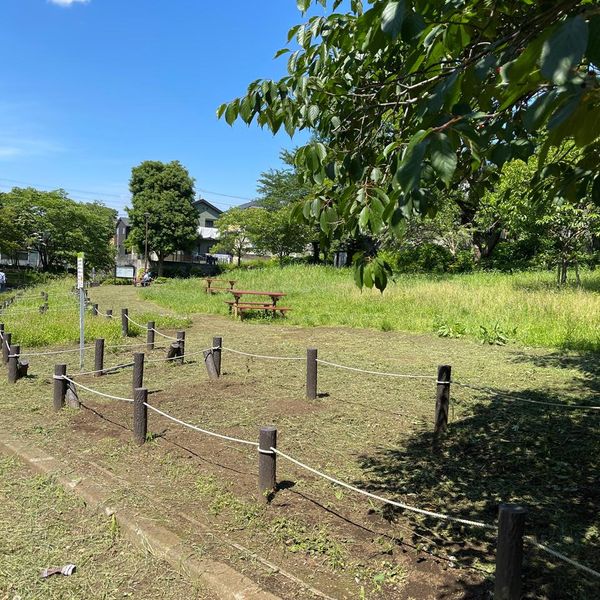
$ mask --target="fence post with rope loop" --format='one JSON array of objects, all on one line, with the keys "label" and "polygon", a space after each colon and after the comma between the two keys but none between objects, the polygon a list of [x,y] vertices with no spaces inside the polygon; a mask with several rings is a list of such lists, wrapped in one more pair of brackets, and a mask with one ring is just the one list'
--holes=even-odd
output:
[{"label": "fence post with rope loop", "polygon": [[133,353],[133,368],[132,383],[132,387],[134,391],[138,389],[143,387],[144,363],[145,357],[144,353],[138,353]]},{"label": "fence post with rope loop", "polygon": [[222,336],[213,337],[213,349],[212,347],[213,360],[217,376],[220,377],[221,373],[222,352],[223,340]]},{"label": "fence post with rope loop", "polygon": [[151,352],[154,348],[155,342],[155,321],[151,321],[147,323],[147,350]]},{"label": "fence post with rope loop", "polygon": [[179,358],[174,361],[180,364],[184,364],[185,348],[185,331],[178,331],[176,335],[178,345],[179,345]]},{"label": "fence post with rope loop", "polygon": [[128,337],[129,333],[129,329],[128,310],[127,308],[122,308],[121,311],[121,322],[122,336],[124,337]]},{"label": "fence post with rope loop", "polygon": [[66,375],[67,371],[67,364],[56,364],[54,371],[54,384],[53,405],[54,411],[59,411],[64,407],[67,387]]},{"label": "fence post with rope loop", "polygon": [[93,376],[98,377],[104,375],[104,357],[105,341],[102,337],[95,340],[95,343],[94,370],[96,371]]},{"label": "fence post with rope loop", "polygon": [[317,380],[318,372],[317,355],[318,353],[316,348],[307,348],[306,367],[306,395],[308,399],[317,399]]},{"label": "fence post with rope loop", "polygon": [[436,393],[435,419],[434,428],[434,433],[437,438],[441,433],[447,429],[450,397],[451,365],[440,365],[438,369]]},{"label": "fence post with rope loop", "polygon": [[20,345],[11,345],[8,363],[8,383],[15,384],[19,378],[19,371]]},{"label": "fence post with rope loop", "polygon": [[3,333],[2,354],[2,360],[4,364],[8,364],[9,361],[10,347],[12,340],[12,333],[8,332]]},{"label": "fence post with rope loop", "polygon": [[92,306],[92,316],[96,317],[99,315],[99,311],[98,309],[99,307],[97,303],[93,303]]},{"label": "fence post with rope loop", "polygon": [[145,443],[147,435],[147,404],[148,390],[144,388],[137,388],[134,390],[133,413],[133,424],[134,440],[138,445],[142,445]]},{"label": "fence post with rope loop", "polygon": [[521,600],[523,549],[523,539],[527,509],[521,506],[512,504],[501,504],[499,507],[496,558],[495,585],[494,600]]},{"label": "fence post with rope loop", "polygon": [[204,351],[203,354],[204,360],[208,375],[209,375],[209,379],[213,380],[217,380],[219,378],[219,374],[217,370],[214,358],[214,349],[211,348]]},{"label": "fence post with rope loop", "polygon": [[271,425],[265,427],[261,427],[259,435],[259,445],[258,449],[259,455],[259,491],[260,497],[263,502],[269,502],[276,490],[276,452],[272,449],[276,448],[277,436],[277,429]]},{"label": "fence post with rope loop", "polygon": [[107,309],[105,315],[107,319],[112,319],[113,317],[113,310],[111,309]]}]

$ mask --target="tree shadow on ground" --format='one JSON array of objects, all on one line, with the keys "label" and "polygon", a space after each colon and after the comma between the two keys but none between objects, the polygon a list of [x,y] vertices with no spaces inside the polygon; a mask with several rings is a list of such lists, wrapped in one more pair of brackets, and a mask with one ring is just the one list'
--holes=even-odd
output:
[{"label": "tree shadow on ground", "polygon": [[[589,352],[563,352],[557,351],[550,354],[540,355],[532,355],[525,352],[516,351],[512,353],[511,360],[518,363],[531,363],[537,367],[546,368],[559,368],[567,370],[576,370],[581,376],[575,380],[577,388],[584,387],[595,393],[600,393],[600,354]],[[593,404],[600,404],[600,398],[596,398]]]},{"label": "tree shadow on ground", "polygon": [[[593,568],[600,563],[600,515],[599,454],[600,414],[507,401],[505,391],[501,394],[488,393],[477,398],[471,415],[452,423],[435,452],[433,435],[428,432],[416,432],[397,449],[382,449],[360,459],[369,490],[394,498],[403,498],[406,503],[469,519],[495,524],[499,504],[505,502],[519,503],[528,507],[527,532],[570,557]],[[581,600],[600,597],[600,581],[558,560],[527,545],[524,578],[526,597],[540,599]],[[452,551],[459,561],[473,564],[494,563],[495,534],[472,527],[424,518],[415,518],[417,532],[430,532],[454,541]],[[518,393],[523,396],[554,402],[557,398],[536,390]],[[481,598],[482,589],[465,584],[462,591],[465,598]],[[451,598],[456,589],[440,590],[439,598]],[[390,519],[399,518],[399,513],[388,506],[386,510]]]}]

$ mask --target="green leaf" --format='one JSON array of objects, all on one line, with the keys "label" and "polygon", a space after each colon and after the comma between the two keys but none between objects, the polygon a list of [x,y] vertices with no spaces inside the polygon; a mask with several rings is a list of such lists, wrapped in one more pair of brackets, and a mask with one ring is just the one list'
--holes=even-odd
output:
[{"label": "green leaf", "polygon": [[430,153],[431,163],[435,171],[448,187],[452,179],[457,166],[457,157],[449,138],[445,133],[437,133],[431,138],[430,149]]},{"label": "green leaf", "polygon": [[399,238],[403,236],[406,231],[406,221],[403,214],[402,209],[396,208],[393,213],[390,222],[390,227],[395,236]]},{"label": "green leaf", "polygon": [[297,8],[303,13],[307,11],[310,6],[311,2],[311,0],[297,0]]},{"label": "green leaf", "polygon": [[358,221],[359,227],[361,231],[362,232],[366,232],[369,219],[369,208],[368,206],[364,206],[360,213]]},{"label": "green leaf", "polygon": [[220,105],[217,110],[217,118],[220,119],[224,113],[227,107],[227,105],[228,104],[224,103]]},{"label": "green leaf", "polygon": [[314,125],[320,113],[320,111],[319,107],[313,104],[313,105],[309,106],[307,113],[307,119],[310,125]]},{"label": "green leaf", "polygon": [[429,131],[419,131],[413,137],[409,143],[405,154],[395,176],[403,190],[407,193],[418,187],[420,183],[421,172],[423,167],[423,162],[429,139],[424,139]]},{"label": "green leaf", "polygon": [[388,2],[382,13],[381,30],[393,39],[397,38],[401,31],[404,19],[405,11],[405,4],[404,0]]},{"label": "green leaf", "polygon": [[225,113],[225,119],[228,125],[232,125],[236,119],[238,115],[238,99],[228,104]]},{"label": "green leaf", "polygon": [[579,65],[587,48],[588,42],[588,25],[582,16],[578,15],[565,21],[543,45],[540,61],[542,75],[558,85],[563,85],[569,80],[572,70]]},{"label": "green leaf", "polygon": [[529,106],[524,115],[524,125],[527,130],[531,132],[536,132],[546,120],[548,116],[555,106],[556,104],[558,93],[554,88],[548,92],[543,94],[539,97]]},{"label": "green leaf", "polygon": [[589,31],[589,37],[586,52],[587,57],[596,67],[600,68],[600,15],[596,15],[591,18],[588,23]]}]

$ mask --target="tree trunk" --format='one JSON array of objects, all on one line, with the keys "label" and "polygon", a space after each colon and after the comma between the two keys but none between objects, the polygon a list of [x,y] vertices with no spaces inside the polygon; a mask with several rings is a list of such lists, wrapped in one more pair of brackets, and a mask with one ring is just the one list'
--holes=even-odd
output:
[{"label": "tree trunk", "polygon": [[318,264],[320,259],[320,251],[319,242],[317,241],[313,241],[312,243],[311,241],[312,247],[312,261],[314,264]]},{"label": "tree trunk", "polygon": [[164,268],[164,257],[163,253],[158,253],[158,277],[162,277],[163,276]]}]

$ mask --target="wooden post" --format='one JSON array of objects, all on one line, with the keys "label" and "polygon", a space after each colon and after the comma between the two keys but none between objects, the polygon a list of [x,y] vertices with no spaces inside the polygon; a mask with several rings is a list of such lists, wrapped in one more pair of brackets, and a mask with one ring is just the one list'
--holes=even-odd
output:
[{"label": "wooden post", "polygon": [[112,319],[113,317],[113,311],[112,309],[108,309],[105,314],[106,314],[107,319]]},{"label": "wooden post", "polygon": [[306,394],[308,399],[317,399],[317,348],[309,348],[307,351],[306,376]]},{"label": "wooden post", "polygon": [[178,341],[179,347],[179,356],[181,357],[172,362],[179,362],[180,364],[184,364],[185,358],[184,359],[185,351],[185,331],[179,331],[175,334]]},{"label": "wooden post", "polygon": [[67,380],[60,378],[66,376],[67,368],[66,364],[56,364],[54,371],[54,389],[53,406],[55,411],[58,411],[62,409],[65,403],[65,398],[67,386]]},{"label": "wooden post", "polygon": [[219,377],[214,360],[214,354],[213,350],[206,350],[203,352],[205,363],[210,380],[215,380],[219,378]]},{"label": "wooden post", "polygon": [[20,345],[10,345],[10,351],[8,365],[8,382],[13,384],[17,382],[18,378],[19,378],[18,369],[20,350]]},{"label": "wooden post", "polygon": [[143,387],[144,361],[144,353],[134,353],[133,371],[132,386],[134,391],[138,389]]},{"label": "wooden post", "polygon": [[519,505],[503,504],[499,506],[495,583],[494,600],[520,600],[522,583],[521,578],[523,555],[523,539],[527,509]]},{"label": "wooden post", "polygon": [[124,337],[128,337],[129,333],[128,308],[122,308],[121,311],[121,320],[122,336]]},{"label": "wooden post", "polygon": [[8,357],[10,353],[10,348],[12,340],[12,335],[10,332],[6,332],[2,335],[4,335],[4,341],[2,345],[2,359],[4,364],[7,364],[9,360]]},{"label": "wooden post", "polygon": [[155,324],[154,320],[147,323],[147,350],[150,351],[154,349],[155,339]]},{"label": "wooden post", "polygon": [[276,455],[271,448],[276,448],[277,436],[277,428],[270,426],[260,428],[259,443],[259,492],[262,500],[268,502],[276,489]]},{"label": "wooden post", "polygon": [[440,365],[438,369],[436,393],[435,421],[434,428],[434,434],[438,435],[447,429],[450,397],[451,365]]},{"label": "wooden post", "polygon": [[104,354],[105,340],[101,338],[95,340],[95,349],[94,370],[97,371],[93,376],[98,377],[104,375],[104,370],[103,372],[104,364]]},{"label": "wooden post", "polygon": [[215,369],[216,369],[217,377],[220,377],[221,373],[222,348],[222,337],[213,337],[213,358]]},{"label": "wooden post", "polygon": [[133,423],[134,439],[138,445],[142,445],[146,442],[147,428],[147,408],[145,404],[147,401],[148,390],[144,388],[138,388],[134,390],[133,417]]},{"label": "wooden post", "polygon": [[92,304],[92,316],[98,317],[98,304],[94,303],[96,304]]}]

